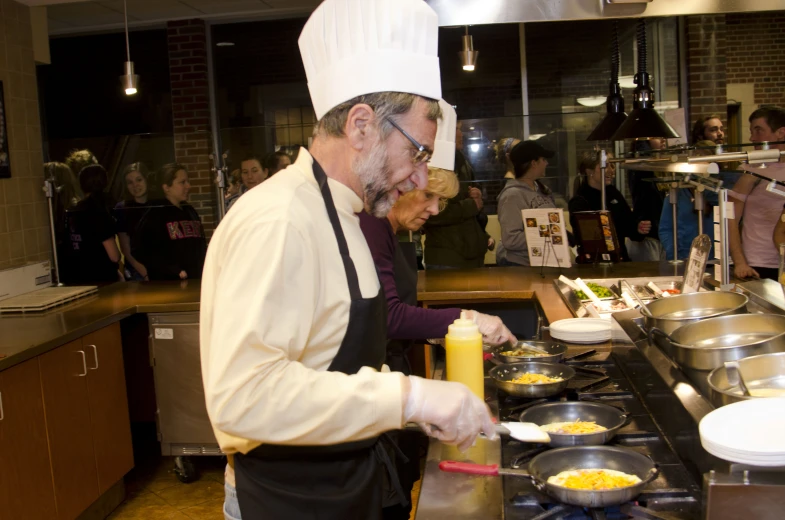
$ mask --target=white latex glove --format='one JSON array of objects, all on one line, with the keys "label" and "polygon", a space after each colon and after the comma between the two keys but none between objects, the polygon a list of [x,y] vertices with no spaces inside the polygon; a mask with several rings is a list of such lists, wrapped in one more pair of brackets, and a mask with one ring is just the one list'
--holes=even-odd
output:
[{"label": "white latex glove", "polygon": [[461,383],[426,379],[415,376],[408,376],[410,383],[410,390],[404,408],[404,422],[416,422],[428,436],[434,437],[447,444],[456,444],[462,452],[471,447],[477,436],[482,432],[491,440],[496,438],[495,429],[488,406]]},{"label": "white latex glove", "polygon": [[502,344],[508,341],[514,344],[517,342],[517,339],[503,323],[499,317],[480,313],[472,310],[467,310],[468,318],[473,320],[477,325],[480,333],[482,334],[484,342],[493,345],[497,345]]}]

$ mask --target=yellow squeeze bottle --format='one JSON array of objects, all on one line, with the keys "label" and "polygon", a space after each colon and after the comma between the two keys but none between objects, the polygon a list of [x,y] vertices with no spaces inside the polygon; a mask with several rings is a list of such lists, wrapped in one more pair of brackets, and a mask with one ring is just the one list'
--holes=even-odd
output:
[{"label": "yellow squeeze bottle", "polygon": [[467,312],[462,310],[460,318],[448,327],[448,332],[445,338],[446,362],[446,372],[447,380],[463,383],[476,395],[484,401],[484,384],[483,351],[482,337],[476,324],[467,317]]}]

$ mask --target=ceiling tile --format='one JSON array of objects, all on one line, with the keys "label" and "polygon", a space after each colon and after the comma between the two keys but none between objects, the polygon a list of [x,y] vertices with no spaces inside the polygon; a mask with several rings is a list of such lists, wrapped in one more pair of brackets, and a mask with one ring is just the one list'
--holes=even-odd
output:
[{"label": "ceiling tile", "polygon": [[[129,18],[142,21],[149,20],[155,20],[184,18],[192,16],[197,17],[204,12],[176,0],[132,0],[127,3]],[[101,0],[100,4],[116,11],[122,14],[123,10],[123,0]],[[221,0],[215,0],[216,3],[221,3]]]},{"label": "ceiling tile", "polygon": [[123,23],[122,8],[119,13],[100,4],[95,2],[80,2],[82,3],[62,4],[55,5],[47,7],[47,17],[52,20],[64,22],[76,26],[91,26],[105,24]]},{"label": "ceiling tile", "polygon": [[270,6],[260,0],[179,0],[183,3],[208,14],[219,14],[252,12],[260,12],[269,11]]},{"label": "ceiling tile", "polygon": [[311,10],[315,9],[320,4],[322,0],[264,0],[264,2],[274,8],[279,9],[290,8],[294,9],[299,8],[307,8]]}]

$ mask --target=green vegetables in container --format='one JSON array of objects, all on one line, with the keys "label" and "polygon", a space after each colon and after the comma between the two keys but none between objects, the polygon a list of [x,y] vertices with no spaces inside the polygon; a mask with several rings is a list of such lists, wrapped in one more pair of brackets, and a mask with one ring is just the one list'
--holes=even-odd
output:
[{"label": "green vegetables in container", "polygon": [[[598,298],[610,298],[615,297],[614,293],[609,289],[603,286],[593,283],[589,282],[585,284],[595,293]],[[581,300],[587,300],[590,298],[584,292],[580,290],[575,291],[577,297]]]}]

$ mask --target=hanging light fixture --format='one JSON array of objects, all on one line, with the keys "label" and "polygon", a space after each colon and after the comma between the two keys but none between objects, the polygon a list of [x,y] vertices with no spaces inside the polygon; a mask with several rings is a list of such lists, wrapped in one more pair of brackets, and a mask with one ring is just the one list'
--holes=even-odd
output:
[{"label": "hanging light fixture", "polygon": [[125,37],[126,42],[127,60],[124,67],[125,73],[124,75],[120,77],[121,83],[126,95],[130,96],[135,95],[138,91],[137,87],[138,85],[139,76],[134,73],[134,64],[130,59],[130,51],[128,25],[127,7],[126,0],[123,1],[124,11]]},{"label": "hanging light fixture", "polygon": [[644,20],[640,20],[637,27],[638,71],[635,77],[636,87],[633,94],[633,110],[624,122],[612,136],[611,140],[658,138],[676,138],[680,136],[675,131],[654,109],[654,91],[649,85],[650,77],[647,72],[646,53],[646,25]]},{"label": "hanging light fixture", "polygon": [[614,20],[611,54],[611,76],[609,84],[609,94],[606,101],[606,115],[596,128],[595,128],[586,139],[590,141],[602,141],[610,139],[611,137],[627,118],[627,114],[624,111],[624,101],[619,83],[619,69],[620,57],[618,35],[618,24]]},{"label": "hanging light fixture", "polygon": [[461,59],[462,65],[464,71],[474,71],[478,55],[478,51],[475,51],[473,45],[473,38],[468,32],[468,25],[465,28],[465,34],[463,37],[463,45],[462,50],[458,53]]}]

